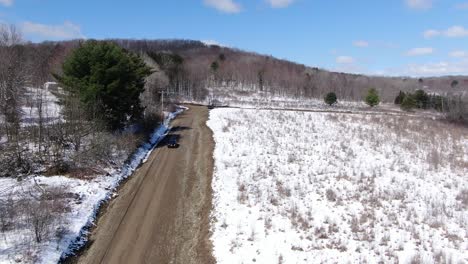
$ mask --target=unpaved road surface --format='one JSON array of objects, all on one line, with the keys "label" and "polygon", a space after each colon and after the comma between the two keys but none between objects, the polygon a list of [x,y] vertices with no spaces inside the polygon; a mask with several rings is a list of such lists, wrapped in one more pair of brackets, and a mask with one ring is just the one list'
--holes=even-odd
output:
[{"label": "unpaved road surface", "polygon": [[170,149],[165,146],[164,142],[155,149],[145,164],[141,166],[119,192],[119,196],[111,202],[97,222],[97,226],[90,238],[89,247],[82,253],[77,262],[89,264],[96,263],[128,264],[151,263],[198,263],[209,264],[215,262],[211,254],[212,248],[209,238],[209,215],[211,208],[211,180],[213,169],[213,160],[212,156],[214,145],[211,130],[205,125],[208,118],[208,111],[206,107],[189,105],[190,109],[181,114],[172,124],[172,137],[179,137],[180,148]]}]

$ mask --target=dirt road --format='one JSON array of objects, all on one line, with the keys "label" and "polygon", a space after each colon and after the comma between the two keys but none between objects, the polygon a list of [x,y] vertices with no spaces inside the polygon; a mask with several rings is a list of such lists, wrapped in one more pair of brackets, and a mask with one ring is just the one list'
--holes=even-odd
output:
[{"label": "dirt road", "polygon": [[211,244],[209,240],[209,214],[211,207],[211,179],[213,167],[213,160],[212,156],[214,145],[211,131],[206,125],[208,111],[206,107],[190,106],[189,110],[181,114],[172,124],[172,137],[179,137],[180,148],[170,149],[162,144],[154,150],[146,163],[138,169],[132,177],[119,192],[119,196],[111,202],[98,222],[97,227],[90,238],[91,242],[89,248],[83,252],[77,262],[86,264],[97,263],[127,264],[132,263],[215,263],[211,253]]}]

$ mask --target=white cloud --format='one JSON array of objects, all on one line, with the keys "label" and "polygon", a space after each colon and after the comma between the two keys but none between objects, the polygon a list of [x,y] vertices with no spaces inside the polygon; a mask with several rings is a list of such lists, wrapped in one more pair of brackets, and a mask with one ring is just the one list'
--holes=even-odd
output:
[{"label": "white cloud", "polygon": [[455,38],[464,37],[468,36],[468,29],[466,29],[462,26],[453,26],[445,30],[439,31],[441,30],[433,30],[435,29],[426,30],[423,34],[425,38],[430,38],[439,36],[443,36],[451,38]]},{"label": "white cloud", "polygon": [[415,76],[441,76],[445,75],[468,74],[468,61],[452,62],[448,62],[442,61],[442,62],[422,64],[416,64],[408,65],[404,70],[404,74]]},{"label": "white cloud", "polygon": [[227,13],[238,13],[241,11],[241,7],[240,4],[237,3],[232,0],[204,0],[205,5],[212,7],[222,12]]},{"label": "white cloud", "polygon": [[468,57],[468,53],[467,51],[457,50],[455,51],[453,51],[449,53],[449,56],[452,57],[459,58]]},{"label": "white cloud", "polygon": [[445,35],[448,37],[463,37],[468,36],[468,30],[461,26],[453,26],[445,31]]},{"label": "white cloud", "polygon": [[369,42],[361,40],[357,41],[354,41],[353,44],[354,46],[359,47],[366,48],[364,47],[369,47]]},{"label": "white cloud", "polygon": [[441,32],[440,31],[429,29],[431,30],[426,30],[423,34],[425,38],[430,38],[435,37],[441,35]]},{"label": "white cloud", "polygon": [[409,8],[416,9],[429,9],[432,7],[433,3],[433,1],[431,0],[405,0],[406,4]]},{"label": "white cloud", "polygon": [[409,56],[415,56],[428,55],[433,53],[434,51],[434,49],[429,47],[424,47],[422,48],[414,48],[406,52],[406,55]]},{"label": "white cloud", "polygon": [[288,6],[294,2],[294,0],[266,0],[270,5],[271,7],[276,8],[283,8]]},{"label": "white cloud", "polygon": [[468,59],[460,59],[458,60],[448,61],[444,61],[425,63],[418,64],[418,63],[403,65],[401,67],[389,68],[379,72],[381,75],[392,76],[401,76],[424,77],[442,76],[453,75],[468,75]]},{"label": "white cloud", "polygon": [[29,35],[43,39],[51,40],[66,39],[84,38],[86,37],[82,34],[80,26],[72,23],[73,22],[66,21],[62,24],[58,25],[49,25],[37,23],[26,21],[21,24],[22,31],[27,35]]},{"label": "white cloud", "polygon": [[12,6],[14,1],[12,0],[0,0],[0,5],[8,6]]},{"label": "white cloud", "polygon": [[341,64],[351,64],[355,62],[355,59],[353,57],[347,56],[338,56],[336,59],[336,63]]}]

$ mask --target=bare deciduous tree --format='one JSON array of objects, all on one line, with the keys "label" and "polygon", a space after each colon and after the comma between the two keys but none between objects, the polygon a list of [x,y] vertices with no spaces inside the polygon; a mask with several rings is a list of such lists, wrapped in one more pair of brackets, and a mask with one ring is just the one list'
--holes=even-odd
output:
[{"label": "bare deciduous tree", "polygon": [[0,200],[0,231],[3,232],[7,231],[10,227],[11,228],[15,220],[17,213],[15,209],[13,200],[9,194],[8,198]]},{"label": "bare deciduous tree", "polygon": [[15,157],[19,165],[23,162],[20,134],[20,126],[21,110],[20,106],[24,85],[26,81],[26,77],[24,63],[24,48],[21,44],[22,40],[21,34],[14,25],[0,25],[0,112],[4,118],[4,129],[8,138],[14,147]]},{"label": "bare deciduous tree", "polygon": [[60,214],[64,212],[66,207],[63,199],[66,198],[66,193],[64,187],[49,187],[45,189],[37,188],[33,191],[27,192],[24,195],[23,203],[25,207],[25,215],[26,223],[30,229],[37,243],[41,243],[45,239],[52,235],[54,230],[54,226],[59,218]]}]

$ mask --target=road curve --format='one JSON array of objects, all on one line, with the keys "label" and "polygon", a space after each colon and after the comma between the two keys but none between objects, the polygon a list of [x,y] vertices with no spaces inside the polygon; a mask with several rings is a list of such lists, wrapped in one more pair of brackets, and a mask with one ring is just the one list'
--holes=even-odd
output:
[{"label": "road curve", "polygon": [[119,196],[111,202],[103,214],[98,220],[97,227],[92,233],[88,247],[80,256],[76,262],[89,264],[100,263],[124,264],[133,263],[199,263],[208,264],[216,262],[212,256],[212,247],[209,237],[209,215],[211,208],[211,180],[213,169],[213,154],[214,144],[211,130],[206,125],[208,111],[206,107],[198,106],[189,106],[190,109],[181,114],[172,124],[173,129],[172,134],[178,134],[180,147],[176,149],[170,149],[162,144],[154,150],[146,163],[141,166],[119,192]]}]

